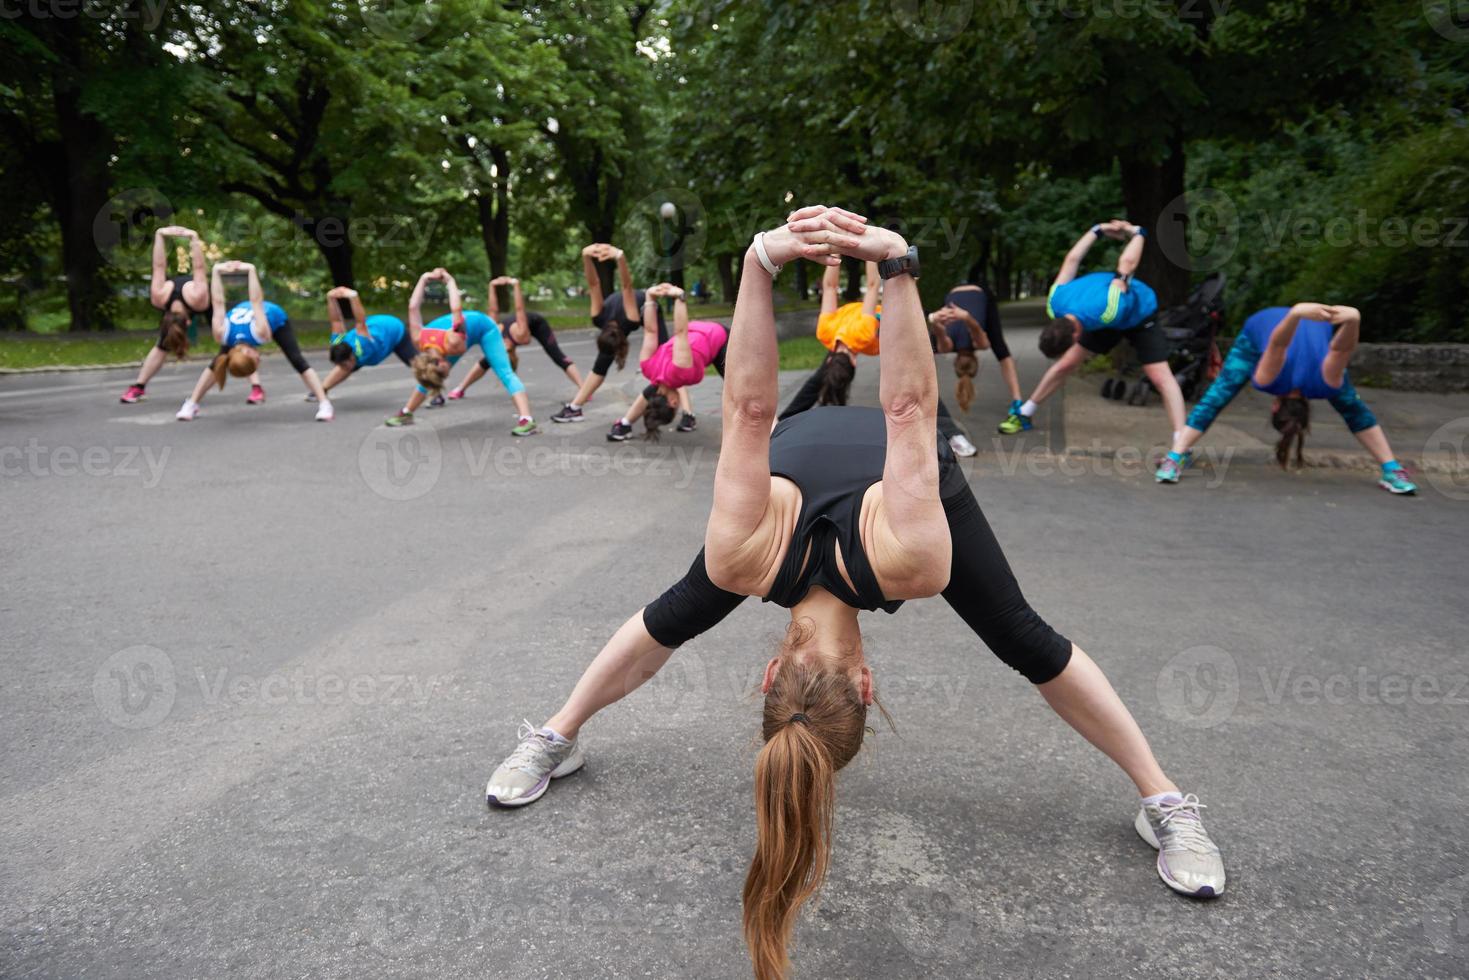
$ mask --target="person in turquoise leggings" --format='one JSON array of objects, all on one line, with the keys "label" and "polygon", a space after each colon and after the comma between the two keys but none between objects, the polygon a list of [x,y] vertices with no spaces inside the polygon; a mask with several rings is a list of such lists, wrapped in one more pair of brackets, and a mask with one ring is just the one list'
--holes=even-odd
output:
[{"label": "person in turquoise leggings", "polygon": [[[410,365],[418,384],[400,413],[386,420],[387,425],[397,427],[413,424],[415,412],[429,395],[441,393],[454,365],[469,347],[478,345],[513,401],[518,421],[511,431],[513,436],[529,436],[537,431],[524,384],[513,369],[496,321],[482,312],[462,310],[462,297],[454,277],[441,267],[421,275],[409,301],[409,329],[418,352]],[[421,310],[427,282],[442,281],[447,290],[451,312],[424,325]]]},{"label": "person in turquoise leggings", "polygon": [[1272,425],[1281,435],[1275,451],[1278,463],[1286,468],[1293,442],[1298,467],[1302,462],[1302,449],[1310,418],[1310,399],[1326,400],[1340,414],[1350,430],[1381,466],[1379,486],[1395,494],[1414,494],[1417,489],[1394,456],[1377,418],[1357,394],[1346,369],[1359,344],[1360,314],[1354,307],[1300,302],[1292,307],[1271,307],[1248,317],[1218,376],[1194,408],[1155,475],[1158,483],[1177,483],[1191,456],[1191,449],[1222,410],[1248,384],[1275,396],[1272,408]]}]

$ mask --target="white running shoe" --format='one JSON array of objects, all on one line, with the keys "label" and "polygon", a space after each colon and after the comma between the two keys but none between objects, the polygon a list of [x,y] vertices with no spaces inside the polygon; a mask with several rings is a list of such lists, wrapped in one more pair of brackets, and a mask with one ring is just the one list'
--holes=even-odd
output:
[{"label": "white running shoe", "polygon": [[200,411],[200,406],[191,400],[186,400],[180,409],[176,414],[176,419],[180,421],[192,421],[196,419]]},{"label": "white running shoe", "polygon": [[520,744],[492,775],[486,789],[487,804],[503,807],[520,807],[536,801],[545,793],[551,780],[570,774],[582,767],[586,760],[576,740],[568,742],[555,741],[525,720],[518,729]]},{"label": "white running shoe", "polygon": [[1160,878],[1172,889],[1182,894],[1200,898],[1218,897],[1225,889],[1226,877],[1221,854],[1204,829],[1198,811],[1205,807],[1193,793],[1177,799],[1165,799],[1159,803],[1142,806],[1133,824],[1140,836],[1158,851],[1156,866]]},{"label": "white running shoe", "polygon": [[977,449],[967,437],[961,433],[953,435],[949,440],[949,445],[956,456],[961,457],[974,457],[977,453]]},{"label": "white running shoe", "polygon": [[318,409],[315,415],[315,420],[329,422],[334,420],[334,409],[332,404],[329,400],[320,402]]}]

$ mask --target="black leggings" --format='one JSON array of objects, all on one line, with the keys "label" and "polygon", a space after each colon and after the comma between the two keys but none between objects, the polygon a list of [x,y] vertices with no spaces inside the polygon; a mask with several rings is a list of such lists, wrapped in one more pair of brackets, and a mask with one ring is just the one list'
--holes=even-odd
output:
[{"label": "black leggings", "polygon": [[[941,596],[1000,659],[1035,684],[1043,684],[1059,675],[1070,662],[1072,643],[1054,630],[1029,606],[968,484],[959,479],[943,501],[952,537],[951,580]],[[673,649],[716,626],[746,598],[720,589],[709,580],[702,548],[685,577],[642,610],[643,624],[657,643]]]},{"label": "black leggings", "polygon": [[[530,335],[538,342],[552,361],[563,371],[571,367],[574,363],[559,346],[554,333],[547,320],[538,313],[532,313],[527,316]],[[483,371],[493,370],[488,358],[481,358],[480,365]],[[502,328],[512,343],[516,343],[508,332],[510,328],[507,322]]]},{"label": "black leggings", "polygon": [[[824,368],[824,364],[812,373],[778,416],[778,421],[782,421],[816,406],[819,397]],[[946,440],[965,433],[953,418],[947,407],[940,397],[938,401],[937,418],[937,428]]]},{"label": "black leggings", "polygon": [[310,365],[302,354],[291,324],[288,322],[272,332],[272,338],[298,374],[303,374],[310,369]]},{"label": "black leggings", "polygon": [[990,343],[990,348],[997,361],[1003,361],[1012,355],[1004,338],[997,304],[994,303],[988,292],[974,289],[954,289],[948,294],[945,301],[961,308],[979,323]]}]

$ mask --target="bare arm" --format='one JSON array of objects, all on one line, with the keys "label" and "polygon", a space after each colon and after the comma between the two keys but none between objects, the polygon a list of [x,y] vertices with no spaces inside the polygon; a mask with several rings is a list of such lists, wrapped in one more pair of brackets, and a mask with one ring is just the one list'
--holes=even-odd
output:
[{"label": "bare arm", "polygon": [[653,356],[659,347],[657,305],[660,298],[665,295],[665,284],[659,284],[648,289],[645,295],[645,314],[642,318],[643,329],[639,359],[640,363]]},{"label": "bare arm", "polygon": [[841,269],[840,265],[826,267],[823,273],[821,285],[821,315],[832,313],[838,308],[840,300],[840,281]]},{"label": "bare arm", "polygon": [[265,310],[263,289],[259,279],[257,267],[252,263],[243,262],[238,264],[247,272],[248,294],[255,326],[255,331],[258,336],[269,337],[273,336]]},{"label": "bare arm", "polygon": [[668,295],[674,296],[674,326],[672,357],[674,365],[683,368],[693,367],[693,358],[689,338],[689,316],[684,294],[682,290],[670,285]]},{"label": "bare arm", "polygon": [[465,321],[462,303],[462,295],[455,279],[452,275],[443,269],[437,270],[446,285],[452,326],[455,331],[463,331],[465,327]]},{"label": "bare arm", "polygon": [[1328,321],[1331,317],[1331,308],[1319,303],[1298,303],[1291,307],[1288,313],[1274,328],[1254,372],[1253,379],[1258,385],[1267,386],[1276,380],[1284,366],[1289,348],[1301,318]]},{"label": "bare arm", "polygon": [[875,317],[881,294],[882,288],[881,281],[876,262],[866,262],[864,268],[866,279],[862,310],[863,315]]},{"label": "bare arm", "polygon": [[227,333],[227,317],[225,304],[226,300],[222,277],[225,271],[229,271],[233,263],[227,262],[215,263],[211,277],[211,295],[212,305],[211,324],[213,336],[218,343],[223,343]]},{"label": "bare arm", "polygon": [[1079,271],[1081,264],[1101,233],[1101,225],[1084,233],[1069,250],[1064,259],[1060,270],[1052,286],[1068,283],[1075,279]]},{"label": "bare arm", "polygon": [[1127,230],[1132,235],[1119,258],[1117,268],[1117,276],[1125,280],[1131,277],[1135,272],[1140,262],[1145,247],[1146,239],[1141,233],[1141,228],[1137,225],[1128,225]]},{"label": "bare arm", "polygon": [[638,323],[641,315],[637,305],[634,286],[629,266],[623,251],[613,246],[608,246],[617,263],[624,311],[631,322]]},{"label": "bare arm", "polygon": [[590,302],[589,316],[594,319],[600,315],[604,304],[604,298],[596,263],[600,259],[605,258],[608,246],[594,243],[585,247],[582,251],[583,268]]},{"label": "bare arm", "polygon": [[365,322],[367,317],[358,292],[351,287],[339,286],[328,292],[328,313],[333,333],[346,333],[338,300],[347,299],[354,321],[353,330],[364,336],[371,336]]},{"label": "bare arm", "polygon": [[1321,368],[1323,379],[1330,387],[1336,388],[1343,384],[1349,363],[1359,343],[1361,319],[1360,312],[1355,308],[1347,306],[1335,306],[1330,308],[1332,313],[1331,322],[1338,327]]},{"label": "bare arm", "polygon": [[522,345],[530,343],[531,337],[528,315],[519,278],[504,276],[491,280],[488,292],[488,313],[498,323],[502,323],[498,308],[497,287],[501,285],[508,285],[512,287],[515,318],[513,324],[505,325],[514,343]]},{"label": "bare arm", "polygon": [[410,336],[416,346],[424,325],[421,308],[426,290],[426,286],[429,281],[439,279],[435,271],[422,273],[411,294],[408,304],[407,317]]},{"label": "bare arm", "polygon": [[343,335],[346,331],[339,300],[344,296],[342,290],[346,287],[335,287],[328,291],[326,298],[327,311],[331,335]]}]

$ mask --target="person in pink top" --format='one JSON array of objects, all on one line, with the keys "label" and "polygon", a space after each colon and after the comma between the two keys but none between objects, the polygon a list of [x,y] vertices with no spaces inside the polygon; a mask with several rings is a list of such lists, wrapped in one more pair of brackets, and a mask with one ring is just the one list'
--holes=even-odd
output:
[{"label": "person in pink top", "polygon": [[[700,383],[711,364],[723,376],[728,330],[716,321],[690,321],[683,289],[668,283],[661,283],[646,290],[643,341],[640,357],[640,371],[650,383],[621,419],[614,423],[607,435],[608,441],[619,442],[629,439],[635,422],[640,418],[644,419],[645,438],[658,439],[658,429],[674,421],[680,389]],[[674,335],[661,345],[658,341],[656,306],[663,296],[674,299]],[[688,431],[694,428],[692,415],[686,413],[678,431]]]}]

